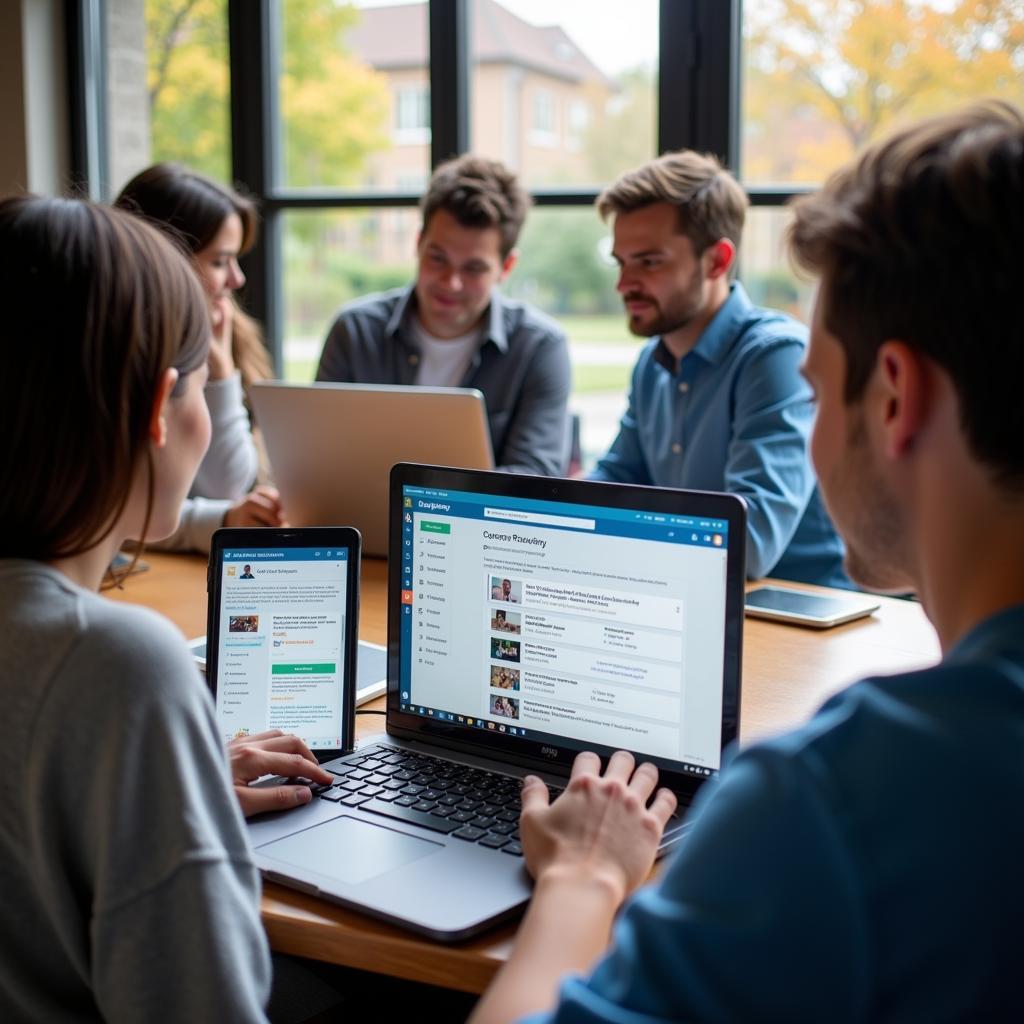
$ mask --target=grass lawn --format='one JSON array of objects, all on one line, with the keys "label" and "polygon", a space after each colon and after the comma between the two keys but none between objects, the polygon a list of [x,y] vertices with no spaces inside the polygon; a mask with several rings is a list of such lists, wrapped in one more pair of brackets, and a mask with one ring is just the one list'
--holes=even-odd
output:
[{"label": "grass lawn", "polygon": [[613,314],[588,316],[560,316],[556,318],[567,334],[571,343],[578,342],[593,345],[605,345],[640,344],[638,340],[627,330],[625,312]]}]

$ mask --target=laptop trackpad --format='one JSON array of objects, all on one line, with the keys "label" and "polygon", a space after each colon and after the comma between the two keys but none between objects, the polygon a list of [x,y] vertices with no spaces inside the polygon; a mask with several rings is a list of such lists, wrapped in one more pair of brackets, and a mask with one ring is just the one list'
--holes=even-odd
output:
[{"label": "laptop trackpad", "polygon": [[442,849],[443,845],[360,820],[342,816],[259,847],[260,854],[291,865],[350,884],[358,884]]}]

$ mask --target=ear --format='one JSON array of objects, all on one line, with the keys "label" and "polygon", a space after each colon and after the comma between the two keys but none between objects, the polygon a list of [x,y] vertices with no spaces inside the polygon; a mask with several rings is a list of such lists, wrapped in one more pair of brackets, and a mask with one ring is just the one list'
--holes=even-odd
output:
[{"label": "ear", "polygon": [[155,393],[149,428],[149,435],[152,442],[158,449],[165,446],[167,438],[166,406],[172,392],[179,378],[178,370],[172,367],[168,367],[161,376]]},{"label": "ear", "polygon": [[505,258],[502,265],[501,273],[499,279],[499,283],[503,282],[510,274],[518,262],[518,250],[513,248]]},{"label": "ear", "polygon": [[711,279],[716,279],[728,273],[735,259],[736,253],[736,246],[732,241],[726,238],[721,238],[712,244],[705,252],[705,258],[707,262],[706,276]]},{"label": "ear", "polygon": [[910,450],[926,422],[930,408],[929,391],[929,374],[926,359],[915,349],[901,341],[887,341],[880,346],[876,360],[875,374],[882,404],[885,451],[889,458],[898,459]]}]

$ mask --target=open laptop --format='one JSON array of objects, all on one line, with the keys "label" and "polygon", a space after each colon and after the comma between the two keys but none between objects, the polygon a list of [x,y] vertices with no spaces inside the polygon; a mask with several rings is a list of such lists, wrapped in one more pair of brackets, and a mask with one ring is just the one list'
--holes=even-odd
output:
[{"label": "open laptop", "polygon": [[[557,788],[564,785],[576,752],[589,748],[605,755],[622,746],[655,763],[685,809],[702,782],[719,771],[723,748],[738,735],[746,507],[734,496],[404,465],[391,473],[387,733],[364,740],[356,753],[325,764],[337,780],[302,809],[249,822],[257,864],[267,877],[445,941],[465,938],[519,911],[531,893],[518,836],[519,779],[530,771]],[[678,841],[682,830],[677,816],[666,833],[666,847]]]},{"label": "open laptop", "polygon": [[440,462],[457,467],[488,469],[495,465],[483,395],[475,389],[323,383],[300,385],[260,381],[250,388],[250,397],[290,524],[298,526],[351,525],[361,532],[364,555],[386,555],[388,550],[387,506],[389,473],[394,464],[405,461]]}]

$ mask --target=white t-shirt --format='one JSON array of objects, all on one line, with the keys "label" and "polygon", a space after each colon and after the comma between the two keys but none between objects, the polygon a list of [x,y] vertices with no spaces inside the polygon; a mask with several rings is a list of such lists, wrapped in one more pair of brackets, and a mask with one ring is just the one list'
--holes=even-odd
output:
[{"label": "white t-shirt", "polygon": [[480,340],[480,328],[475,328],[471,332],[452,339],[440,339],[428,333],[414,315],[410,320],[410,333],[420,348],[422,354],[416,381],[417,385],[435,387],[457,387],[461,385]]}]

